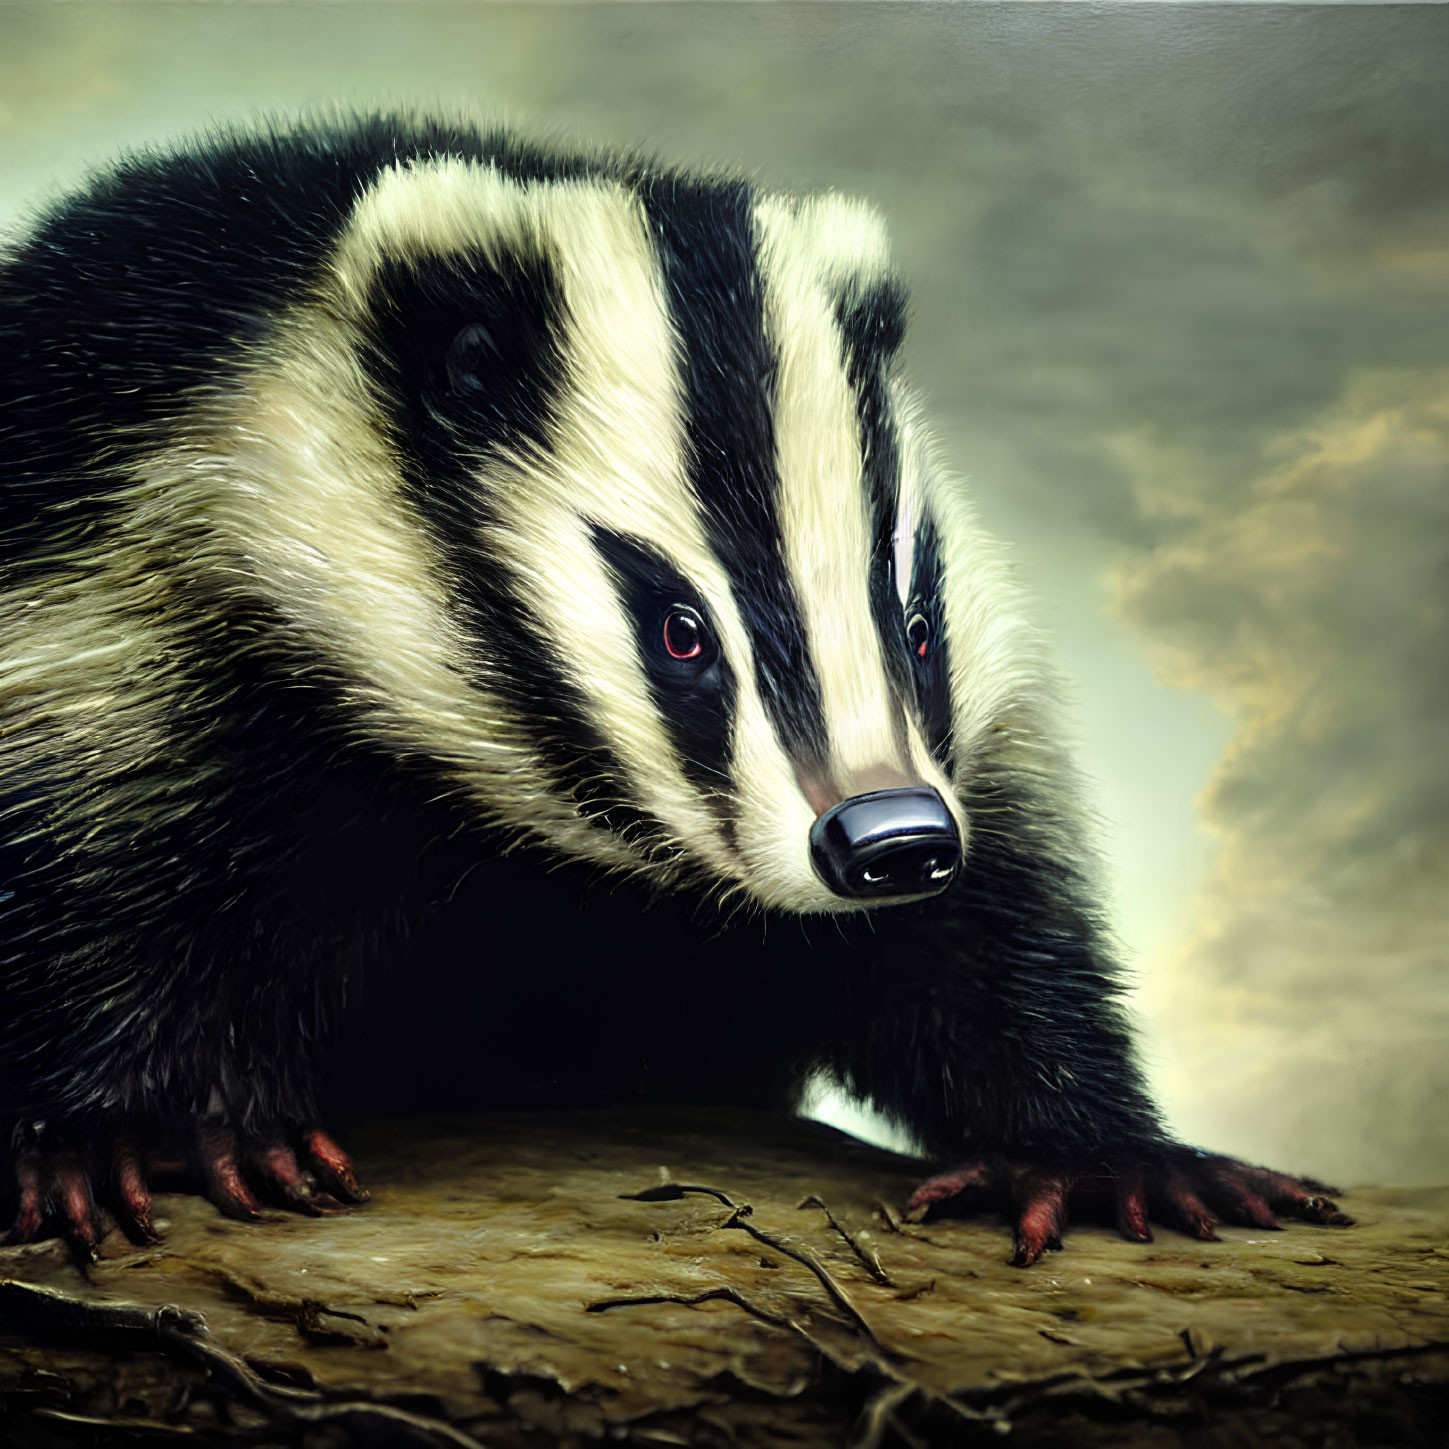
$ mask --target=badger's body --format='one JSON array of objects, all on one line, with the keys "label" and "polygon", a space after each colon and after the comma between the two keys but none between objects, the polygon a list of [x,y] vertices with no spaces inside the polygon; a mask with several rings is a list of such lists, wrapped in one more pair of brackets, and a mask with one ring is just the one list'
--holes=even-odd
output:
[{"label": "badger's body", "polygon": [[[42,216],[0,269],[0,913],[0,1108],[13,1143],[22,1235],[53,1220],[83,1242],[92,1235],[89,1184],[132,1231],[146,1233],[145,1155],[189,1147],[221,1206],[251,1212],[250,1184],[301,1206],[313,1172],[338,1196],[354,1190],[346,1161],[318,1128],[317,1065],[337,1017],[381,976],[391,1036],[431,1033],[485,1098],[781,1098],[814,1067],[894,1117],[934,1153],[978,1164],[927,1186],[927,1198],[973,1183],[1015,1184],[1022,1261],[1054,1238],[1068,1190],[1086,1173],[1118,1186],[1125,1228],[1142,1237],[1153,1191],[1180,1223],[1209,1234],[1211,1213],[1332,1212],[1299,1184],[1186,1153],[1165,1140],[1130,1057],[1068,770],[1054,742],[1039,655],[1001,563],[932,454],[896,364],[905,307],[873,213],[835,196],[795,200],[622,158],[563,155],[462,126],[385,116],[212,140],[193,150],[130,158]],[[427,1014],[446,985],[456,996],[443,1021]]]}]

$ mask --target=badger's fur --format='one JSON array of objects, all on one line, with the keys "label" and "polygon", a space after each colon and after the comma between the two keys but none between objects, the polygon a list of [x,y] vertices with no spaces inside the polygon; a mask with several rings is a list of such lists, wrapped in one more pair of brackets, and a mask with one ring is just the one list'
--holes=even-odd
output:
[{"label": "badger's fur", "polygon": [[[383,1094],[392,1105],[420,1096],[428,1057],[448,1059],[488,1097],[780,1096],[815,1067],[889,1114],[939,1156],[1002,1153],[1051,1174],[1152,1171],[1175,1160],[1132,1065],[1070,776],[1053,737],[1039,652],[1002,562],[934,453],[897,362],[906,305],[875,213],[835,195],[797,199],[624,157],[563,154],[465,125],[379,116],[214,137],[187,150],[132,155],[43,213],[0,268],[0,867],[0,1110],[12,1131],[25,1233],[50,1214],[77,1233],[76,1184],[121,1194],[124,1221],[145,1227],[134,1154],[207,1140],[213,1197],[236,1210],[248,1196],[218,1189],[218,1132],[251,1168],[316,1124],[320,1044],[346,1002],[386,1003],[384,1039],[425,1035],[430,1046]],[[811,858],[816,818],[870,791],[906,789],[938,801],[952,851],[941,893],[886,906],[836,893]],[[338,1079],[376,1079],[386,1039]]]}]

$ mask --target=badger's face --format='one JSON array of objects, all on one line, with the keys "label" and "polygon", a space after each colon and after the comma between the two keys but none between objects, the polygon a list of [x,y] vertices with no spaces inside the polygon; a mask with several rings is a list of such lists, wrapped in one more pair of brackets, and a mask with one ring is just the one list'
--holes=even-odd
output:
[{"label": "badger's face", "polygon": [[835,196],[799,201],[676,178],[539,180],[446,160],[390,169],[362,196],[310,302],[285,319],[249,379],[233,446],[247,481],[247,559],[302,628],[324,636],[353,679],[354,703],[406,753],[431,756],[487,816],[571,854],[668,882],[691,876],[773,907],[817,912],[933,894],[951,880],[969,840],[958,780],[1011,696],[1014,617],[1000,612],[1001,572],[958,498],[938,480],[894,366],[905,310],[874,213]]}]

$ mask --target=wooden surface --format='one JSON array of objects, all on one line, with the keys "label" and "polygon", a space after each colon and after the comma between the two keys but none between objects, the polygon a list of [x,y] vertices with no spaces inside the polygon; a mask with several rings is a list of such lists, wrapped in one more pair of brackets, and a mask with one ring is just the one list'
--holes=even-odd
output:
[{"label": "wooden surface", "polygon": [[373,1201],[344,1216],[234,1224],[196,1197],[158,1197],[162,1247],[138,1252],[114,1234],[85,1275],[56,1242],[0,1251],[0,1443],[22,1445],[125,1443],[627,1445],[1196,1444],[1449,1444],[1449,1189],[1353,1191],[1343,1203],[1360,1221],[1354,1229],[1229,1230],[1221,1244],[1199,1244],[1162,1228],[1150,1246],[1127,1244],[1106,1228],[1075,1226],[1063,1252],[1026,1271],[1009,1267],[1010,1235],[993,1219],[901,1223],[897,1211],[921,1169],[816,1125],[757,1113],[555,1113],[377,1123],[348,1136]]}]

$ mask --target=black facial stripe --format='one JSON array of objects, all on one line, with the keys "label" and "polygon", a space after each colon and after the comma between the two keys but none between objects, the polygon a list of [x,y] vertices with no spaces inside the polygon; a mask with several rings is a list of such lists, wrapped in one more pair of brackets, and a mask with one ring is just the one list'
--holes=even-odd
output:
[{"label": "black facial stripe", "polygon": [[950,771],[952,764],[952,715],[950,693],[949,650],[942,597],[943,572],[938,533],[934,520],[928,516],[921,519],[916,531],[911,582],[905,612],[906,621],[918,610],[929,624],[929,644],[925,658],[910,655],[918,710],[927,742],[934,756]]},{"label": "black facial stripe", "polygon": [[687,777],[725,820],[733,820],[730,762],[736,694],[735,676],[714,635],[707,659],[700,666],[672,659],[663,643],[664,622],[672,606],[682,603],[693,607],[713,635],[713,625],[696,589],[656,552],[639,541],[595,525],[593,533],[596,546],[618,582],[623,601],[633,621],[639,658],[647,678],[652,702],[665,724]]},{"label": "black facial stripe", "polygon": [[559,662],[570,641],[552,641],[535,616],[524,584],[485,546],[485,531],[499,522],[496,505],[474,476],[492,450],[546,448],[563,374],[565,309],[551,265],[541,258],[519,259],[494,267],[474,256],[390,267],[380,274],[371,315],[377,320],[367,356],[400,453],[405,496],[444,560],[451,602],[480,646],[473,668],[480,683],[503,698],[532,729],[534,745],[571,802],[596,823],[645,847],[665,840],[664,826],[633,803],[625,773],[591,716],[588,701]]},{"label": "black facial stripe", "polygon": [[855,399],[872,531],[869,589],[872,614],[882,645],[887,670],[898,697],[909,698],[913,689],[911,666],[900,647],[902,624],[895,574],[894,532],[899,505],[900,454],[886,382],[887,369],[903,338],[907,302],[903,288],[891,279],[866,288],[850,287],[838,299],[836,314],[841,333],[845,368]]},{"label": "black facial stripe", "polygon": [[826,759],[827,736],[819,682],[807,650],[804,626],[785,560],[775,458],[773,415],[777,361],[766,340],[760,280],[756,268],[751,193],[743,183],[707,183],[649,176],[641,182],[641,194],[661,261],[668,303],[681,352],[690,476],[711,548],[725,571],[753,647],[756,678],[762,700],[784,748],[802,763],[816,765]]},{"label": "black facial stripe", "polygon": [[[871,608],[891,680],[900,698],[914,700],[930,748],[949,768],[951,724],[947,643],[941,602],[942,570],[935,522],[926,516],[917,523],[912,554],[912,578],[906,582],[907,603],[902,611],[894,537],[900,504],[900,453],[897,430],[886,382],[888,369],[903,340],[908,299],[900,283],[891,279],[870,286],[848,288],[836,304],[847,375],[855,394],[869,508],[873,523],[870,586]],[[929,626],[929,646],[924,659],[911,649],[905,635],[910,618],[919,611]]]}]

